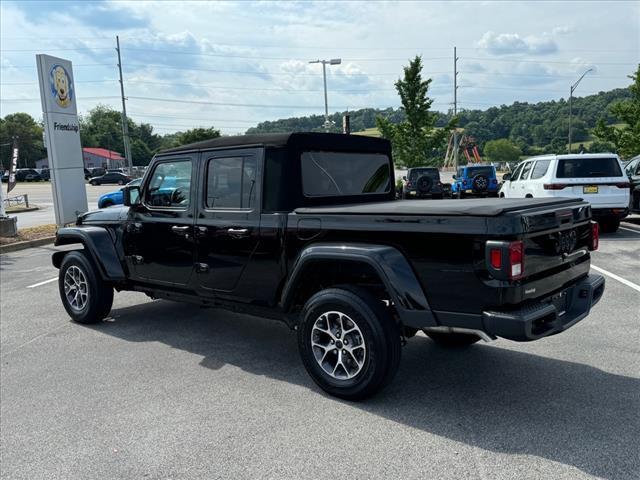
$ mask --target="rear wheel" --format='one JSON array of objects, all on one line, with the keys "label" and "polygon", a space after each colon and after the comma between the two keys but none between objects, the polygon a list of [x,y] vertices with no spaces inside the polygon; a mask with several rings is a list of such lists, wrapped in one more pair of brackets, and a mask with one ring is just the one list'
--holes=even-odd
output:
[{"label": "rear wheel", "polygon": [[460,199],[465,198],[465,194],[462,190],[458,189],[456,193],[456,198]]},{"label": "rear wheel", "polygon": [[81,251],[72,251],[65,256],[60,267],[58,283],[60,296],[64,307],[71,318],[76,322],[84,324],[97,323],[107,316],[111,309],[113,301],[113,288],[103,280],[91,260]]},{"label": "rear wheel", "polygon": [[462,348],[473,344],[479,341],[480,337],[472,334],[458,333],[430,332],[425,332],[427,336],[439,345],[450,348]]},{"label": "rear wheel", "polygon": [[600,227],[603,233],[615,233],[618,229],[620,225],[620,219],[613,217],[610,217],[599,220]]},{"label": "rear wheel", "polygon": [[311,377],[320,387],[331,395],[350,400],[359,400],[373,395],[391,381],[398,369],[401,353],[401,337],[399,328],[385,308],[382,302],[365,290],[354,288],[332,288],[318,292],[309,299],[302,312],[298,332],[298,347],[304,366]]}]

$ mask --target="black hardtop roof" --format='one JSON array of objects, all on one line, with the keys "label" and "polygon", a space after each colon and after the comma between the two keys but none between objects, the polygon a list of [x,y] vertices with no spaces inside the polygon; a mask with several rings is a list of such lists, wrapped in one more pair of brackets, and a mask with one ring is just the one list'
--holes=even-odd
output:
[{"label": "black hardtop roof", "polygon": [[281,133],[257,134],[234,136],[225,136],[193,143],[162,151],[160,155],[169,153],[206,150],[210,149],[251,146],[284,147],[313,148],[331,150],[357,150],[390,152],[390,144],[388,140],[380,138],[357,135],[350,135],[331,133],[301,132]]}]

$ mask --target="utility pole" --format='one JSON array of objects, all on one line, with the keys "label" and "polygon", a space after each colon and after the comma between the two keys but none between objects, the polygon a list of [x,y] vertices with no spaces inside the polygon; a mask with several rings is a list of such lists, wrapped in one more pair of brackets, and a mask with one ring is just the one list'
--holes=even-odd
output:
[{"label": "utility pole", "polygon": [[326,131],[330,131],[331,123],[329,120],[328,109],[327,84],[326,75],[326,65],[337,65],[341,64],[341,58],[336,58],[338,59],[322,60],[318,59],[318,60],[308,62],[311,64],[321,63],[323,68],[323,77],[324,91],[325,113],[325,118],[324,127]]},{"label": "utility pole", "polygon": [[572,145],[572,99],[573,93],[579,84],[586,74],[593,70],[593,67],[584,72],[580,78],[570,87],[569,106],[569,114],[568,149],[568,153],[571,154],[572,150],[571,143]]},{"label": "utility pole", "polygon": [[[454,64],[453,62],[454,70],[454,97],[453,108],[454,118],[457,114],[457,88],[458,90],[457,81],[458,72],[457,69],[457,62],[459,58],[457,56],[457,49],[454,45]],[[454,166],[455,172],[457,172],[458,164],[459,142],[457,128],[454,128],[454,146],[453,144],[454,152]]]},{"label": "utility pole", "polygon": [[126,110],[126,105],[123,80],[122,69],[121,54],[119,40],[119,36],[116,36],[116,41],[117,47],[116,47],[118,58],[119,80],[120,84],[122,104],[122,114],[121,112],[122,124],[123,138],[125,154],[125,161],[129,175],[131,174],[132,168],[132,163],[130,143]]}]

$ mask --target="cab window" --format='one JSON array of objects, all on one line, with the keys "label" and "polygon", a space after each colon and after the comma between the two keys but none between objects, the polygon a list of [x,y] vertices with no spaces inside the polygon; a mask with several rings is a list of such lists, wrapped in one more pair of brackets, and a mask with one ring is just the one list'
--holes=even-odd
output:
[{"label": "cab window", "polygon": [[191,188],[192,162],[189,159],[158,163],[154,170],[144,196],[146,203],[153,207],[178,208],[186,208],[190,205]]}]

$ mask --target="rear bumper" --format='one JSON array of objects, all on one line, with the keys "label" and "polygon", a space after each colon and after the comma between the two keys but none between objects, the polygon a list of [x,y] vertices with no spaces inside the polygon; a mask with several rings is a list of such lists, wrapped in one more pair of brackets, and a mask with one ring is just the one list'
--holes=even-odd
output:
[{"label": "rear bumper", "polygon": [[592,215],[595,219],[599,218],[612,217],[621,219],[626,217],[629,213],[629,208],[619,207],[621,208],[597,208],[592,206]]},{"label": "rear bumper", "polygon": [[485,311],[482,315],[482,321],[485,331],[491,335],[517,341],[531,341],[559,333],[571,327],[587,316],[593,306],[601,299],[605,284],[604,277],[595,274],[591,274],[567,288],[532,305],[515,311]]}]

